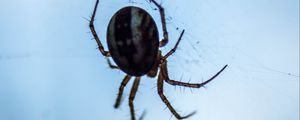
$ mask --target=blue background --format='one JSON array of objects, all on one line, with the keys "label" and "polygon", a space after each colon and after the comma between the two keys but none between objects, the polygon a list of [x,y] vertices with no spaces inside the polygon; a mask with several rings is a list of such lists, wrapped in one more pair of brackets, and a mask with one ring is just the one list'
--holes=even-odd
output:
[{"label": "blue background", "polygon": [[[177,52],[168,59],[170,77],[177,80],[195,82],[201,82],[213,75],[226,64],[230,65],[225,71],[205,88],[195,89],[176,87],[165,84],[165,94],[180,114],[184,115],[196,110],[197,114],[189,119],[194,120],[299,120],[299,0],[179,0],[165,0],[159,1],[165,8],[170,41],[166,48],[161,48],[164,54],[173,47],[182,29],[187,30]],[[105,59],[99,52],[88,27],[88,21],[84,19],[90,16],[96,0],[0,0],[0,120],[126,120],[130,119],[127,97],[130,91],[132,80],[124,92],[124,100],[120,109],[114,110],[113,106],[119,86],[125,74],[121,71],[109,69]],[[175,119],[157,95],[156,84],[156,79],[143,77],[135,101],[137,116],[139,116],[146,110],[145,120],[158,120]],[[135,1],[121,0],[101,0],[96,18],[95,25],[102,42],[106,47],[106,31],[108,22],[113,14],[119,9],[128,5],[138,6],[147,10],[154,18],[159,28],[161,27],[159,14],[154,5],[142,0]],[[163,36],[160,28],[160,36]]]}]

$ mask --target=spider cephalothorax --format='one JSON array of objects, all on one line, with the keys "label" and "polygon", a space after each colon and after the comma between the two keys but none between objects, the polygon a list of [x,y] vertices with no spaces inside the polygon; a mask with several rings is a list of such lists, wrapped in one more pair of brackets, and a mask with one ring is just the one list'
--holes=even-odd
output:
[{"label": "spider cephalothorax", "polygon": [[183,87],[199,88],[203,86],[208,83],[220,74],[227,66],[226,65],[216,74],[212,77],[206,81],[202,83],[193,83],[195,84],[181,82],[170,79],[168,75],[167,66],[167,58],[176,51],[176,49],[184,33],[184,29],[181,33],[173,49],[170,50],[166,55],[162,55],[162,54],[159,48],[165,46],[168,42],[168,33],[166,27],[164,9],[155,0],[149,0],[152,2],[158,7],[161,17],[162,26],[163,34],[163,39],[159,42],[158,30],[154,20],[146,11],[138,7],[131,6],[125,7],[116,12],[111,19],[108,26],[107,31],[107,42],[109,51],[105,51],[103,46],[96,32],[93,24],[97,9],[99,0],[97,0],[95,6],[90,22],[89,26],[94,37],[98,45],[99,49],[103,56],[108,57],[112,57],[117,66],[112,65],[108,59],[109,66],[115,69],[119,69],[127,74],[123,80],[121,84],[114,108],[118,108],[119,107],[124,88],[131,78],[132,76],[135,77],[135,80],[129,96],[129,102],[131,117],[132,120],[135,120],[135,114],[134,110],[133,101],[139,85],[141,76],[146,74],[151,77],[155,77],[159,72],[157,84],[157,89],[158,93],[162,100],[167,106],[174,116],[178,119],[183,119],[188,117],[194,114],[194,113],[184,116],[180,116],[176,111],[171,105],[163,93],[163,87],[164,81],[172,85],[185,86]]}]

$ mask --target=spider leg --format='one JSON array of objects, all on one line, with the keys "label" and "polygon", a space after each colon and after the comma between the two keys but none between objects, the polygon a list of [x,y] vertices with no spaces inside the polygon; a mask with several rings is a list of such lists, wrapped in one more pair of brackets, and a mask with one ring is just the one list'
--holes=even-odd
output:
[{"label": "spider leg", "polygon": [[96,13],[99,1],[100,0],[97,0],[95,5],[91,19],[89,25],[89,27],[93,35],[95,40],[96,40],[99,50],[102,54],[104,56],[109,57],[110,55],[109,51],[105,51],[103,46],[102,43],[101,43],[99,38],[95,30],[94,25],[94,20]]},{"label": "spider leg", "polygon": [[168,42],[168,34],[167,30],[166,25],[165,15],[164,8],[160,5],[154,0],[150,0],[150,2],[153,2],[158,8],[160,13],[162,25],[163,33],[163,38],[164,36],[163,40],[160,41],[160,47],[161,47],[165,46]]},{"label": "spider leg", "polygon": [[166,82],[172,85],[177,86],[175,85],[181,86],[193,88],[198,88],[202,87],[211,81],[219,75],[228,65],[226,65],[216,74],[209,79],[204,82],[200,83],[194,83],[194,84],[182,82],[177,81],[173,80],[170,80],[168,75],[167,66],[167,61],[165,61],[165,62],[161,64],[161,72],[164,77]]},{"label": "spider leg", "polygon": [[117,66],[112,64],[110,60],[108,59],[110,58],[106,58],[107,60],[107,62],[110,68],[113,69],[121,69]]},{"label": "spider leg", "polygon": [[171,55],[175,52],[178,46],[185,31],[186,30],[183,30],[180,35],[175,45],[167,54],[162,57],[161,58],[161,64],[163,62]]},{"label": "spider leg", "polygon": [[130,109],[131,117],[132,120],[135,120],[135,114],[133,102],[138,88],[140,81],[140,77],[136,77],[130,93],[129,100],[129,105]]},{"label": "spider leg", "polygon": [[162,72],[160,72],[158,78],[157,86],[158,92],[159,95],[161,99],[166,105],[172,113],[177,119],[184,119],[189,117],[195,114],[195,112],[189,114],[185,116],[180,116],[172,106],[169,101],[168,101],[166,97],[163,93],[163,84],[164,84],[163,82],[165,78],[164,77],[162,74]]},{"label": "spider leg", "polygon": [[125,87],[129,81],[131,77],[130,75],[126,75],[123,80],[119,88],[118,96],[117,97],[114,107],[117,109],[119,106],[121,102],[123,91]]}]

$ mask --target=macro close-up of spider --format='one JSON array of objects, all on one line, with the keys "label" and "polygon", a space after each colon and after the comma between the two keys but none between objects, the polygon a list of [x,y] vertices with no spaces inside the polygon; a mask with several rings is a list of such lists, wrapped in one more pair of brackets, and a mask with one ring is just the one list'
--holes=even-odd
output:
[{"label": "macro close-up of spider", "polygon": [[0,112],[0,120],[182,120],[299,120],[299,95],[300,82],[299,67],[299,0],[169,0],[26,0],[1,0],[0,5]]},{"label": "macro close-up of spider", "polygon": [[201,83],[188,83],[176,81],[169,78],[167,67],[167,58],[175,52],[180,42],[185,30],[182,31],[173,49],[170,50],[167,54],[163,55],[159,48],[160,47],[164,47],[168,42],[168,34],[166,26],[164,8],[155,1],[151,0],[159,10],[161,17],[162,26],[163,32],[163,39],[159,42],[158,30],[156,25],[153,19],[146,11],[141,8],[133,6],[128,6],[121,9],[112,17],[109,23],[107,30],[107,42],[109,51],[105,50],[95,30],[94,25],[94,20],[99,2],[99,0],[97,0],[94,9],[90,22],[89,26],[92,33],[97,43],[99,49],[102,55],[106,57],[112,57],[117,66],[113,65],[107,58],[110,68],[115,69],[119,69],[127,74],[123,80],[119,88],[119,91],[114,107],[118,108],[120,104],[124,88],[131,78],[135,77],[134,83],[131,90],[129,98],[129,104],[131,116],[131,120],[135,120],[135,113],[134,106],[133,102],[140,83],[141,77],[146,74],[149,77],[156,77],[158,72],[157,89],[158,93],[161,99],[166,105],[172,113],[177,119],[184,119],[191,116],[196,112],[183,116],[179,115],[173,107],[165,96],[163,92],[163,86],[165,82],[174,86],[182,86],[192,88],[199,88],[205,85],[211,81],[219,75],[227,66],[226,65],[216,74],[209,79]]}]

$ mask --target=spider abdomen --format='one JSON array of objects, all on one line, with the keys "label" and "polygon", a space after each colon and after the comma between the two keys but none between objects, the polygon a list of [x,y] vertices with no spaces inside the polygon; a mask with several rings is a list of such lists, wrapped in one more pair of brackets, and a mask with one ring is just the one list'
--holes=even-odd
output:
[{"label": "spider abdomen", "polygon": [[130,75],[135,76],[141,76],[147,73],[152,67],[156,59],[158,50],[159,42],[158,32],[157,27],[153,19],[146,11],[142,9],[137,7],[130,6],[121,9],[113,16],[109,23],[107,34],[107,41],[109,50],[114,61],[119,66],[121,70]]}]

